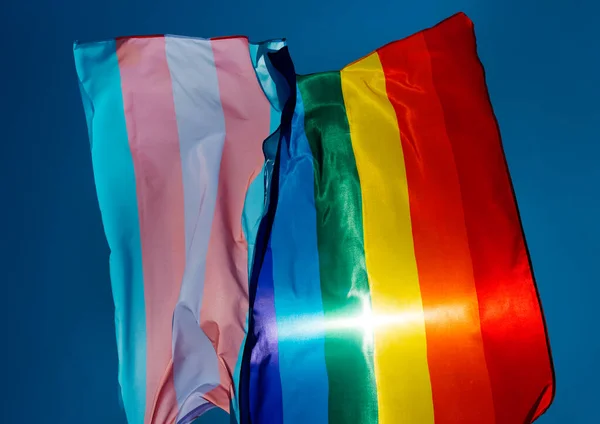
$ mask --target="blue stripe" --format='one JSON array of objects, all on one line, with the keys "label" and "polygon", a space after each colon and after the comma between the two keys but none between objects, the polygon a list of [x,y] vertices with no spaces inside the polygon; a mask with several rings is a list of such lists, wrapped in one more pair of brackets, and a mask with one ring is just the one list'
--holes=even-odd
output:
[{"label": "blue stripe", "polygon": [[281,149],[278,205],[272,231],[274,290],[279,339],[279,355],[284,417],[285,424],[307,423],[319,424],[328,422],[328,380],[325,362],[323,323],[324,318],[321,291],[316,225],[316,212],[314,194],[314,175],[313,160],[309,144],[304,131],[304,108],[298,91],[292,126],[292,133],[289,147]]},{"label": "blue stripe", "polygon": [[143,274],[134,166],[129,146],[121,87],[121,81],[115,40],[74,46],[75,63],[80,82],[92,148],[92,157],[97,193],[105,232],[110,249],[110,273],[115,309],[115,321],[119,362],[119,381],[125,410],[129,424],[143,424],[144,420],[146,393],[146,331]]}]

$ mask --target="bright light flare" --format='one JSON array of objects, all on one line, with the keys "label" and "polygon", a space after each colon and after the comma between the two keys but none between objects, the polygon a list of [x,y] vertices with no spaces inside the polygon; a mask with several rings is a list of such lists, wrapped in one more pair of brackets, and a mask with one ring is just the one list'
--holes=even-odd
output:
[{"label": "bright light flare", "polygon": [[424,311],[420,305],[411,308],[405,307],[400,311],[392,313],[377,313],[372,310],[370,298],[363,298],[361,311],[359,315],[327,319],[317,315],[298,317],[290,317],[279,322],[279,338],[301,340],[324,336],[324,332],[340,332],[351,331],[363,333],[364,344],[373,343],[375,334],[388,334],[393,333],[400,337],[411,332],[413,328],[424,325],[425,321],[451,327],[452,322],[469,320],[465,305],[453,305],[441,306]]}]

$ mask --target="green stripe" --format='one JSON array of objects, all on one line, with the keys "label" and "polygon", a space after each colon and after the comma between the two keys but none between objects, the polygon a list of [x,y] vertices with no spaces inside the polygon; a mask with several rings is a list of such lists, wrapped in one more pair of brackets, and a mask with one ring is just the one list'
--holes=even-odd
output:
[{"label": "green stripe", "polygon": [[[314,159],[315,185],[315,199],[317,214],[317,230],[322,296],[326,322],[331,323],[344,318],[357,318],[363,313],[363,301],[371,302],[365,260],[362,215],[362,199],[359,178],[351,142],[349,126],[341,88],[341,77],[339,71],[298,77],[298,84],[305,110],[305,130]],[[358,424],[378,423],[378,410],[373,358],[373,345],[361,328],[343,329],[327,326],[325,332],[325,357],[329,382],[329,423]]]}]

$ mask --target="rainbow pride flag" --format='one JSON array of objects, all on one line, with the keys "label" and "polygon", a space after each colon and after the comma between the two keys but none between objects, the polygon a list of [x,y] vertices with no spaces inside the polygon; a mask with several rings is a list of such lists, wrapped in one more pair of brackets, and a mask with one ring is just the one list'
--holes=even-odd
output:
[{"label": "rainbow pride flag", "polygon": [[282,117],[282,136],[275,165],[269,208],[262,223],[251,282],[249,331],[242,365],[241,424],[255,424],[391,424],[404,423],[519,424],[532,422],[550,406],[554,392],[553,371],[544,321],[495,118],[489,100],[482,67],[478,59],[472,22],[460,13],[434,27],[381,48],[341,70],[291,78],[292,95]]},{"label": "rainbow pride flag", "polygon": [[149,36],[74,44],[74,54],[88,125],[97,195],[110,252],[110,271],[114,300],[121,395],[129,424],[186,424],[214,405],[229,411],[230,403],[236,404],[241,348],[245,339],[248,308],[248,275],[254,252],[254,242],[263,211],[278,138],[277,134],[285,92],[279,88],[268,57],[288,54],[283,40],[251,45],[244,37],[205,40],[172,36]]}]

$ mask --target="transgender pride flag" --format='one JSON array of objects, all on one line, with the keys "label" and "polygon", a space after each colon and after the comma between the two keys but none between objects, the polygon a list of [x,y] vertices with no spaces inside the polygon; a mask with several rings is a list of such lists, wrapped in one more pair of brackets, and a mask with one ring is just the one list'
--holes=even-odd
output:
[{"label": "transgender pride flag", "polygon": [[97,192],[107,239],[111,250],[110,269],[115,308],[120,387],[129,424],[187,423],[214,405],[229,411],[230,402],[236,404],[240,349],[244,341],[248,307],[248,271],[258,224],[262,216],[270,160],[265,160],[262,144],[279,127],[281,102],[267,53],[287,54],[284,41],[273,41],[255,45],[240,37],[207,40],[169,36],[150,36],[74,44],[74,55],[87,118]]}]

